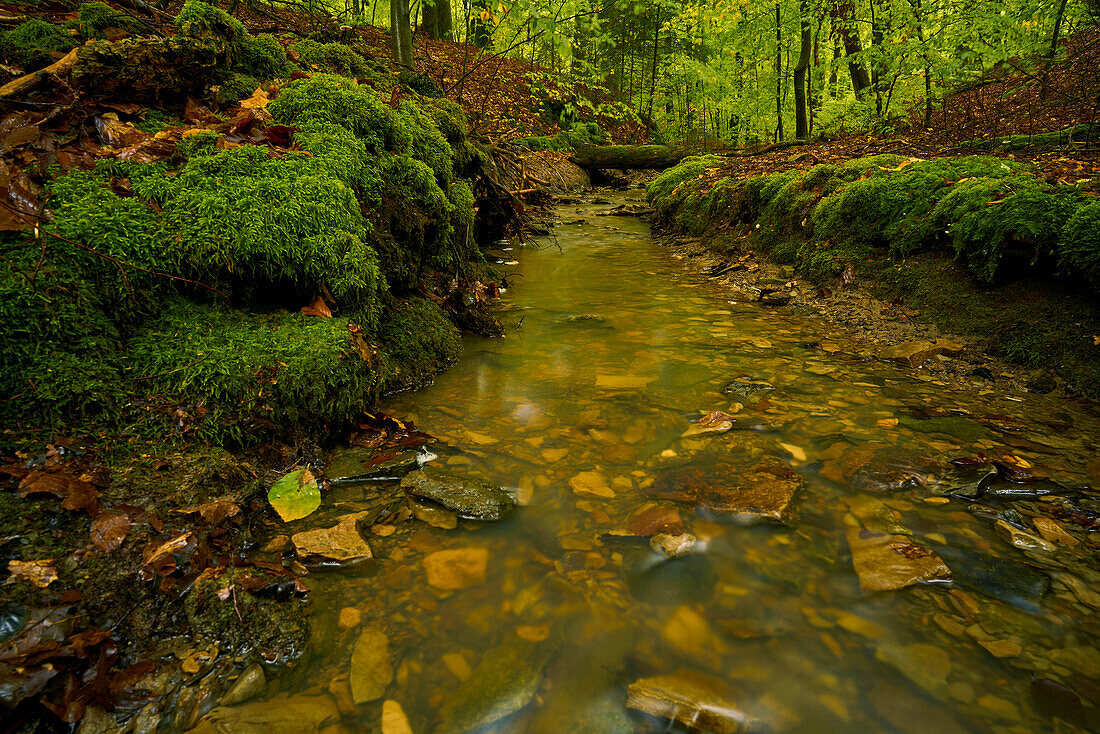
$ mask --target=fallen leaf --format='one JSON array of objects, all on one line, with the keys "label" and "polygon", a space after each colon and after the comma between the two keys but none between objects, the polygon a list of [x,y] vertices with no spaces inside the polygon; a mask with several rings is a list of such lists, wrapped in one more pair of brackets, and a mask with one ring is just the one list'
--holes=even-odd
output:
[{"label": "fallen leaf", "polygon": [[62,507],[71,510],[84,510],[94,516],[98,510],[99,491],[91,484],[65,474],[35,471],[24,477],[19,486],[20,496],[25,498],[33,494],[47,494],[63,499]]},{"label": "fallen leaf", "polygon": [[90,531],[90,535],[93,545],[98,549],[105,552],[113,551],[122,544],[129,532],[131,524],[127,515],[119,513],[102,513],[93,521]]},{"label": "fallen leaf", "polygon": [[13,583],[19,581],[27,581],[37,588],[45,588],[59,578],[53,559],[27,561],[13,560],[9,561],[8,568],[10,576],[6,583]]},{"label": "fallen leaf", "polygon": [[317,481],[308,468],[289,473],[274,483],[268,494],[268,500],[284,522],[303,518],[311,514],[321,506],[321,496]]},{"label": "fallen leaf", "polygon": [[876,425],[882,428],[887,429],[891,429],[896,427],[899,423],[899,419],[895,418],[887,418],[876,421]]},{"label": "fallen leaf", "polygon": [[332,313],[328,306],[325,302],[321,295],[318,295],[310,304],[300,309],[300,312],[305,315],[317,316],[327,318],[332,318]]},{"label": "fallen leaf", "polygon": [[241,511],[239,506],[226,500],[215,500],[198,506],[173,510],[173,512],[184,514],[199,514],[204,521],[212,525],[216,525],[228,518],[239,515]]},{"label": "fallen leaf", "polygon": [[261,88],[257,88],[248,99],[243,100],[239,103],[241,108],[248,109],[264,109],[271,102],[269,95]]}]

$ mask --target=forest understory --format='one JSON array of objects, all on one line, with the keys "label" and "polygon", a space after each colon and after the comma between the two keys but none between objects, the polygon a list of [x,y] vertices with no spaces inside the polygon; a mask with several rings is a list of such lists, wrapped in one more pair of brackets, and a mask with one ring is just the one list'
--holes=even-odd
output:
[{"label": "forest understory", "polygon": [[[462,44],[416,36],[414,69],[393,64],[387,32],[283,8],[234,3],[234,13],[196,0],[164,4],[49,1],[0,5],[0,421],[0,561],[0,699],[8,731],[185,731],[262,668],[293,672],[309,646],[309,559],[268,538],[272,527],[304,510],[327,485],[313,472],[323,451],[337,443],[374,449],[379,464],[405,460],[426,434],[371,409],[383,396],[423,385],[459,358],[462,332],[501,335],[492,307],[506,273],[486,250],[503,240],[541,234],[553,196],[575,196],[594,180],[625,188],[638,180],[627,171],[582,170],[574,161],[583,152],[610,145],[662,144],[642,118],[599,113],[533,63]],[[742,298],[785,308],[813,308],[888,350],[916,340],[964,339],[968,360],[956,376],[980,389],[1026,389],[1076,400],[1100,398],[1100,329],[1095,306],[1100,277],[1099,35],[1074,34],[1057,62],[1042,59],[1042,81],[1011,69],[945,96],[926,119],[918,108],[905,127],[751,146],[687,141],[684,161],[648,182],[653,225],[676,241],[677,252]],[[846,309],[844,303],[869,293],[879,300]]]}]

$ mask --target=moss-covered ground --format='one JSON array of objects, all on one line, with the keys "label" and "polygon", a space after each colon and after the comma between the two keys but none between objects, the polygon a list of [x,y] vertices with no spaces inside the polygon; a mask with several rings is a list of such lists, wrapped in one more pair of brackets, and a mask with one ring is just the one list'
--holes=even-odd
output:
[{"label": "moss-covered ground", "polygon": [[759,251],[779,262],[793,265],[800,274],[817,283],[828,284],[850,267],[883,295],[903,299],[945,329],[985,339],[992,353],[1021,365],[1057,369],[1078,392],[1100,397],[1100,349],[1093,337],[1100,329],[1095,307],[1100,281],[1100,205],[1089,187],[1052,182],[1026,163],[986,156],[943,157],[924,160],[892,155],[882,155],[746,178],[722,175],[723,162],[717,157],[692,157],[654,180],[647,191],[659,226],[705,239],[719,252]]},{"label": "moss-covered ground", "polygon": [[[53,169],[43,193],[50,220],[39,229],[0,234],[0,354],[1,417],[9,427],[8,443],[60,430],[161,438],[181,436],[219,445],[242,446],[309,428],[314,435],[326,435],[387,392],[424,382],[455,359],[460,348],[457,330],[441,309],[445,294],[431,296],[438,281],[468,281],[482,272],[482,255],[473,239],[474,197],[469,177],[477,173],[480,153],[467,139],[465,116],[455,103],[400,87],[400,80],[347,45],[248,33],[241,23],[213,4],[190,0],[175,20],[180,34],[207,44],[228,61],[207,79],[210,106],[235,104],[258,88],[275,91],[266,111],[272,123],[293,131],[293,148],[226,142],[223,129],[190,129],[171,154],[145,164],[103,158],[93,168]],[[29,55],[69,50],[77,38],[37,19],[0,36],[2,60],[36,67]],[[125,23],[102,2],[81,5],[77,30],[91,38],[104,27]],[[146,114],[143,127],[162,131],[183,114],[167,103]],[[102,55],[110,51],[109,41],[97,41]],[[306,307],[319,302],[330,317]]]}]

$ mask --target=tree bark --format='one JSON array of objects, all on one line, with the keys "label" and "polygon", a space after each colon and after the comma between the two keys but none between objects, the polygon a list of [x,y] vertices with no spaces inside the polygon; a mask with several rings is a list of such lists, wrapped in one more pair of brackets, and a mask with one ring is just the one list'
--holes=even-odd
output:
[{"label": "tree bark", "polygon": [[775,69],[777,77],[776,82],[776,104],[777,118],[776,141],[781,142],[784,136],[782,108],[782,56],[781,33],[781,6],[778,0],[775,4],[776,38],[776,58]]},{"label": "tree bark", "polygon": [[840,0],[832,7],[832,14],[835,26],[846,54],[849,58],[848,64],[854,90],[857,96],[862,96],[871,85],[869,76],[867,71],[859,61],[850,58],[862,52],[863,48],[854,19],[854,8],[850,0]]},{"label": "tree bark", "polygon": [[807,72],[809,68],[812,36],[809,20],[808,0],[800,0],[800,54],[794,71],[796,139],[807,139],[809,132],[806,95],[807,85]]},{"label": "tree bark", "polygon": [[491,48],[493,44],[491,20],[483,16],[491,13],[488,4],[488,0],[474,0],[471,4],[471,14],[469,20],[468,37],[470,43],[479,48]]},{"label": "tree bark", "polygon": [[422,7],[423,21],[422,26],[425,32],[432,38],[443,40],[453,40],[452,32],[453,26],[450,0],[422,0]]},{"label": "tree bark", "polygon": [[573,158],[577,165],[586,169],[639,169],[658,170],[672,167],[688,156],[698,152],[684,147],[653,145],[639,146],[594,146],[579,149]]},{"label": "tree bark", "polygon": [[412,49],[412,35],[410,19],[409,0],[390,0],[391,46],[394,55],[394,59],[398,64],[413,68],[414,64]]}]

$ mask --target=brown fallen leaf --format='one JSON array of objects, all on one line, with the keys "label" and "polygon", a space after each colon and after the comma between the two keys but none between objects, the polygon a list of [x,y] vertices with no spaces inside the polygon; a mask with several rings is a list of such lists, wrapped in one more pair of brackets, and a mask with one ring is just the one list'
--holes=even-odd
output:
[{"label": "brown fallen leaf", "polygon": [[48,494],[63,500],[62,507],[72,510],[84,510],[94,517],[98,511],[99,491],[92,484],[61,473],[34,471],[22,479],[19,486],[20,496],[25,498],[34,494]]},{"label": "brown fallen leaf", "polygon": [[326,318],[332,318],[332,313],[322,296],[318,295],[310,304],[300,309],[300,312],[305,315],[318,316]]},{"label": "brown fallen leaf", "polygon": [[241,108],[246,109],[264,109],[271,100],[268,94],[261,88],[257,88],[248,99],[243,100],[239,103]]},{"label": "brown fallen leaf", "polygon": [[198,506],[173,510],[173,512],[184,514],[198,514],[206,522],[212,525],[216,525],[228,518],[239,515],[241,511],[239,506],[226,500],[215,500]]},{"label": "brown fallen leaf", "polygon": [[127,515],[120,513],[102,513],[93,521],[90,531],[90,535],[93,545],[101,551],[108,552],[115,550],[122,544],[129,532],[131,524]]},{"label": "brown fallen leaf", "polygon": [[38,588],[45,588],[59,578],[53,559],[31,561],[11,560],[8,565],[10,576],[6,583],[11,583],[19,581],[27,581]]}]

